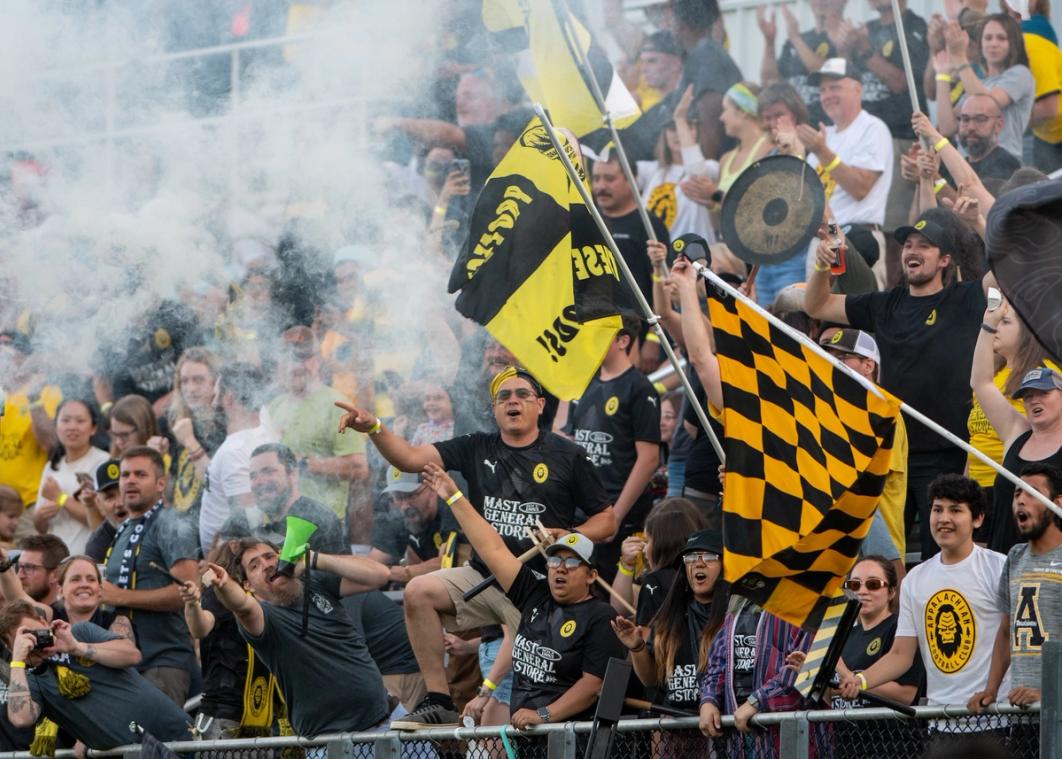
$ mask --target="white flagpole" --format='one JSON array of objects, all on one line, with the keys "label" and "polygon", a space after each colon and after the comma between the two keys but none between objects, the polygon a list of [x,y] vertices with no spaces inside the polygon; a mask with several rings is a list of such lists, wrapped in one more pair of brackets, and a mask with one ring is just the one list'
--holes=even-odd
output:
[{"label": "white flagpole", "polygon": [[[846,372],[879,398],[883,397],[880,388],[868,379],[858,374],[842,362],[831,355],[807,336],[791,327],[761,307],[751,299],[727,283],[700,262],[693,262],[694,267],[700,275],[719,289],[753,309],[780,330],[830,362],[834,367]],[[1030,485],[983,453],[920,412],[901,400],[900,409],[909,416],[989,466],[1001,476],[1036,499],[1058,516],[1062,518],[1062,507],[1060,507]]]},{"label": "white flagpole", "polygon": [[660,344],[679,377],[683,387],[701,425],[721,462],[725,464],[725,455],[720,442],[713,432],[704,409],[697,403],[695,393],[674,352],[661,325],[659,316],[655,315],[641,291],[634,276],[618,248],[608,228],[595,205],[592,197],[572,163],[554,127],[541,104],[536,103],[533,107],[549,136],[552,144],[564,166],[571,181],[578,190],[588,210],[611,251],[613,256],[645,317],[659,338]]}]

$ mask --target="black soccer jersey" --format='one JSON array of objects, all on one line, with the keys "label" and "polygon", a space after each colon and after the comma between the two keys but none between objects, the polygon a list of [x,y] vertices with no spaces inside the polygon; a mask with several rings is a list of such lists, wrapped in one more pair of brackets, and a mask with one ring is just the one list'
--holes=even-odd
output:
[{"label": "black soccer jersey", "polygon": [[[592,463],[581,447],[554,433],[542,432],[532,444],[521,448],[506,445],[499,434],[475,433],[434,444],[441,456],[444,468],[460,472],[468,484],[467,498],[503,538],[515,556],[533,546],[525,536],[525,529],[539,518],[546,527],[572,529],[575,525],[577,508],[587,515],[597,514],[609,506],[611,502]],[[540,557],[534,564],[540,572],[545,570]],[[474,556],[473,565],[482,571],[484,567]]]}]

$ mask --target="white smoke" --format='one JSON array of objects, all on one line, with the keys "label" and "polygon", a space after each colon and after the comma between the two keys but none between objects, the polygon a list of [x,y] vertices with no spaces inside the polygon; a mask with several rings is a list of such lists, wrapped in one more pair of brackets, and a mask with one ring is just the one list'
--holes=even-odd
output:
[{"label": "white smoke", "polygon": [[[389,205],[394,187],[409,180],[401,168],[382,169],[369,126],[372,115],[417,98],[434,73],[430,66],[440,33],[439,3],[384,0],[302,3],[314,12],[309,40],[290,46],[241,50],[236,96],[211,109],[210,89],[227,89],[231,52],[199,60],[159,60],[170,49],[217,43],[226,37],[231,15],[246,4],[229,0],[136,2],[6,0],[0,40],[0,152],[18,161],[31,157],[44,171],[18,170],[0,200],[0,277],[14,280],[18,307],[43,316],[36,339],[67,368],[82,372],[91,366],[101,339],[118,334],[158,298],[176,298],[205,281],[223,285],[240,272],[231,255],[232,242],[242,239],[273,247],[283,229],[296,220],[303,240],[327,253],[359,239],[370,225],[385,231],[387,244],[377,247],[384,270],[402,273],[403,289],[391,293],[402,318],[417,322],[419,304],[438,303],[444,290],[439,269],[418,264],[423,224]],[[216,40],[199,33],[211,8]],[[286,19],[280,13],[269,26],[282,34]],[[282,11],[288,3],[254,3]]]}]

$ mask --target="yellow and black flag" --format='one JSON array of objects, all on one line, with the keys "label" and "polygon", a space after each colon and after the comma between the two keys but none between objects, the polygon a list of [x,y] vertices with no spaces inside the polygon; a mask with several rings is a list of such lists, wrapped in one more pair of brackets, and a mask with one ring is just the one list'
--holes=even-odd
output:
[{"label": "yellow and black flag", "polygon": [[882,390],[880,398],[839,368],[772,325],[752,308],[732,298],[709,298],[724,399],[723,421],[726,462],[723,503],[724,573],[736,591],[788,622],[814,630],[856,559],[862,539],[867,535],[888,472],[899,401]]},{"label": "yellow and black flag", "polygon": [[638,105],[602,50],[593,43],[589,32],[568,9],[564,0],[483,0],[483,22],[501,46],[517,54],[517,73],[531,101],[540,103],[550,113],[550,120],[582,137],[601,128],[603,114],[587,78],[592,70],[617,129],[630,124],[641,114]]},{"label": "yellow and black flag", "polygon": [[[450,276],[449,292],[461,291],[455,304],[459,312],[486,327],[551,393],[566,401],[580,397],[597,370],[621,323],[617,306],[627,298],[617,265],[539,119],[532,120],[489,178],[478,199],[471,218],[469,239]],[[584,184],[586,178],[578,151],[562,134],[565,149]]]}]

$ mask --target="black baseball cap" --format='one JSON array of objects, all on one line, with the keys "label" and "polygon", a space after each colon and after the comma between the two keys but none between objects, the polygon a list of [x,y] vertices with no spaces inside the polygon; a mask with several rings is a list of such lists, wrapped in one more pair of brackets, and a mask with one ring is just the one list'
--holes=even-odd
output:
[{"label": "black baseball cap", "polygon": [[691,534],[688,538],[686,544],[680,553],[675,564],[682,566],[682,557],[689,553],[705,551],[716,554],[721,557],[723,554],[723,544],[722,535],[719,531],[711,529],[706,529]]},{"label": "black baseball cap", "polygon": [[894,234],[895,240],[902,245],[911,234],[918,233],[922,235],[934,245],[940,249],[942,253],[951,253],[956,249],[951,235],[945,227],[923,215],[913,226],[905,226],[897,228]]},{"label": "black baseball cap", "polygon": [[100,465],[95,472],[95,490],[100,493],[110,487],[118,486],[120,477],[120,464],[118,460],[111,459]]}]

